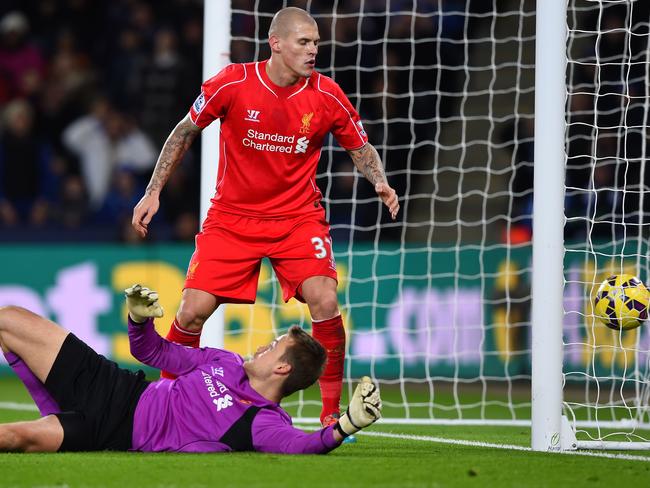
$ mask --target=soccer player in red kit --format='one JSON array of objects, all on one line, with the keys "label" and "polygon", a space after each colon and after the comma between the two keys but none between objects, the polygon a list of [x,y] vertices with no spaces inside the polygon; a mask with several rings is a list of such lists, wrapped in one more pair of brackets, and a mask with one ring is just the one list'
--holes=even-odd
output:
[{"label": "soccer player in red kit", "polygon": [[355,165],[374,186],[394,220],[399,210],[398,197],[387,181],[379,155],[368,141],[358,114],[337,84],[314,70],[319,38],[316,21],[303,9],[288,7],[274,15],[269,31],[270,59],[261,62],[229,65],[202,85],[200,94],[185,117],[176,126],[165,143],[144,196],[134,209],[132,225],[144,238],[149,223],[159,207],[159,195],[171,173],[201,130],[217,119],[221,120],[219,166],[215,195],[201,230],[196,237],[196,249],[190,261],[180,306],[167,338],[172,342],[198,347],[202,325],[221,303],[254,303],[262,257],[269,258],[283,290],[284,301],[294,297],[307,303],[313,322],[313,336],[328,350],[327,366],[319,381],[323,406],[320,418],[324,426],[333,423],[338,416],[344,366],[345,334],[337,298],[337,276],[328,224],[321,203],[322,195],[315,183],[317,165],[325,137],[330,132],[351,157]]}]

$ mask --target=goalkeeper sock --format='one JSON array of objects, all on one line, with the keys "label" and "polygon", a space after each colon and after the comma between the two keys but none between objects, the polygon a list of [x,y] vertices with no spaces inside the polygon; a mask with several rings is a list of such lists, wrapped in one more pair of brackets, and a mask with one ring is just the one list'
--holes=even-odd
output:
[{"label": "goalkeeper sock", "polygon": [[[175,318],[166,337],[167,341],[195,348],[199,347],[201,331],[195,332],[196,331],[191,331],[181,326]],[[161,371],[161,378],[175,379],[176,375],[171,374],[165,371]]]},{"label": "goalkeeper sock", "polygon": [[4,355],[8,363],[25,386],[38,408],[40,413],[43,417],[47,415],[58,413],[61,411],[59,406],[38,378],[33,373],[24,361],[19,356],[12,352],[8,351]]},{"label": "goalkeeper sock", "polygon": [[339,315],[333,318],[319,321],[312,320],[312,331],[313,337],[321,343],[327,352],[327,361],[324,373],[319,380],[322,402],[322,409],[320,417],[321,423],[327,416],[339,413],[344,365],[345,349],[345,331],[343,325],[342,316]]}]

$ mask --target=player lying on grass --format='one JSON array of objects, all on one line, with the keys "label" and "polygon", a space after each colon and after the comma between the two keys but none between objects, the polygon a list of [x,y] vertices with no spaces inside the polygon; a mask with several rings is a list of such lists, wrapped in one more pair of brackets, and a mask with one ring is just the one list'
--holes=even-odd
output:
[{"label": "player lying on grass", "polygon": [[153,318],[163,316],[157,293],[136,284],[125,292],[129,312],[128,331],[132,355],[148,366],[165,369],[179,376],[176,380],[163,379],[147,382],[142,371],[130,372],[101,356],[72,334],[50,321],[19,307],[0,307],[0,345],[8,362],[26,386],[43,416],[37,420],[0,425],[0,451],[42,452],[112,450],[195,452],[258,451],[280,453],[326,453],[340,445],[344,438],[375,422],[380,417],[381,403],[378,389],[367,377],[363,378],[354,393],[347,411],[335,424],[309,434],[292,427],[290,416],[278,405],[282,398],[313,384],[323,371],[326,353],[322,346],[308,334],[296,326],[267,346],[259,348],[251,360],[245,361],[237,354],[214,348],[193,349],[171,343],[161,338],[154,329]]}]

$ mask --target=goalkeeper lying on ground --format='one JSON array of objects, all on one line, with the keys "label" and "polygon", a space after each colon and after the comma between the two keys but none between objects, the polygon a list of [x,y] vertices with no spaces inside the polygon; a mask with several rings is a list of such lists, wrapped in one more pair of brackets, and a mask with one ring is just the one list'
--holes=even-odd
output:
[{"label": "goalkeeper lying on ground", "polygon": [[290,416],[278,405],[282,398],[314,383],[323,370],[326,354],[322,346],[296,325],[266,347],[260,348],[251,360],[246,361],[234,353],[212,348],[194,349],[167,342],[154,330],[153,317],[163,316],[157,294],[136,284],[125,291],[129,316],[129,337],[132,354],[143,363],[179,375],[176,380],[145,381],[142,370],[135,373],[120,368],[95,352],[72,334],[50,321],[19,307],[0,307],[0,344],[8,362],[26,386],[43,416],[39,420],[0,425],[0,451],[38,452],[112,450],[197,452],[239,451],[250,450],[280,453],[326,453],[340,445],[345,437],[375,422],[380,416],[381,403],[378,389],[366,376],[356,388],[347,411],[336,424],[310,434],[292,427]]}]

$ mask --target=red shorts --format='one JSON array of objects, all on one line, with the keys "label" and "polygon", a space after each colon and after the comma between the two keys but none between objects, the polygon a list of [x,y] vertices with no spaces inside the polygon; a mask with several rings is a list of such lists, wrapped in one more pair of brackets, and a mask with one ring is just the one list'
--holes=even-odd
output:
[{"label": "red shorts", "polygon": [[303,281],[312,276],[326,276],[337,280],[336,266],[333,254],[329,226],[324,217],[324,210],[305,216],[283,219],[258,219],[211,210],[203,229],[196,237],[196,247],[189,264],[184,288],[200,289],[219,297],[221,302],[253,303],[256,297],[261,261],[264,257],[269,258],[282,289],[285,302],[294,297],[304,302],[298,290]]}]

